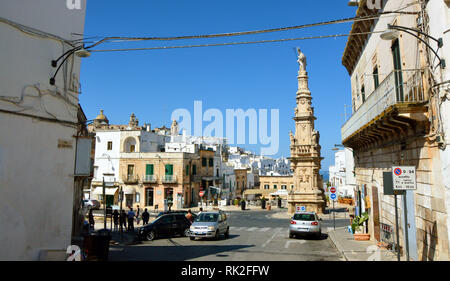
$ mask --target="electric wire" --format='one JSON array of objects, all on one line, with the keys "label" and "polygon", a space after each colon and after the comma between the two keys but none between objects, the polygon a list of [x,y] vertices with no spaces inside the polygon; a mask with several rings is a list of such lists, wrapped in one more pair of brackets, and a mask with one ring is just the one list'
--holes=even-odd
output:
[{"label": "electric wire", "polygon": [[337,34],[331,35],[313,36],[307,37],[289,38],[281,39],[265,40],[255,41],[235,42],[208,44],[193,45],[173,46],[152,47],[144,48],[135,48],[113,49],[108,49],[90,50],[90,52],[108,52],[131,51],[137,51],[152,50],[167,49],[190,48],[204,47],[225,46],[235,45],[254,44],[270,43],[279,42],[295,41],[304,40],[332,38],[352,36],[359,35],[371,34],[375,34],[385,32],[383,31],[373,31],[371,32],[366,32],[346,34]]},{"label": "electric wire", "polygon": [[106,37],[91,45],[86,47],[86,49],[90,49],[95,47],[103,43],[113,40],[116,42],[123,41],[170,41],[174,40],[197,39],[215,38],[226,37],[249,35],[268,33],[283,31],[300,29],[312,27],[322,26],[341,23],[350,22],[354,22],[372,20],[379,18],[384,15],[398,14],[415,15],[418,13],[414,12],[410,12],[390,11],[388,12],[384,12],[373,15],[354,17],[322,22],[293,26],[259,30],[247,31],[224,33],[217,34],[199,35],[173,36],[175,37],[124,37],[116,36]]}]

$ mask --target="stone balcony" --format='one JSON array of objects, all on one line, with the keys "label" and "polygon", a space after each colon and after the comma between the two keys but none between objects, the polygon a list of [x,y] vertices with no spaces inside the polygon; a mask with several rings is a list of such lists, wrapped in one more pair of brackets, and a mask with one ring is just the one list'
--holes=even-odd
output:
[{"label": "stone balcony", "polygon": [[404,134],[408,135],[410,130],[415,130],[417,126],[417,122],[423,122],[427,120],[426,114],[427,110],[428,98],[424,93],[423,82],[423,71],[419,70],[405,70],[403,71],[392,71],[382,82],[377,89],[370,94],[367,99],[347,121],[341,128],[342,138],[342,143],[346,146],[354,148],[382,142],[399,134]]},{"label": "stone balcony", "polygon": [[128,184],[137,184],[139,181],[139,177],[136,175],[127,175],[122,178],[123,182],[123,183]]}]

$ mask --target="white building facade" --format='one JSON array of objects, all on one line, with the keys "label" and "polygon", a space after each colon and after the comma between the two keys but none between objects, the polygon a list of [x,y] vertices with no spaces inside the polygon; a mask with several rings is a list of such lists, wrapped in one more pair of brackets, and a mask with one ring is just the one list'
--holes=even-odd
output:
[{"label": "white building facade", "polygon": [[80,88],[80,58],[75,55],[70,55],[56,76],[55,85],[50,85],[50,79],[57,71],[50,63],[75,46],[71,41],[82,37],[73,34],[83,34],[86,8],[86,0],[81,0],[81,9],[71,10],[66,5],[66,1],[52,0],[33,1],[19,0],[12,1],[0,0],[0,69],[0,125],[2,132],[0,139],[0,220],[1,224],[0,239],[0,260],[38,260],[50,250],[65,251],[71,243],[74,192],[76,147],[78,99]]}]

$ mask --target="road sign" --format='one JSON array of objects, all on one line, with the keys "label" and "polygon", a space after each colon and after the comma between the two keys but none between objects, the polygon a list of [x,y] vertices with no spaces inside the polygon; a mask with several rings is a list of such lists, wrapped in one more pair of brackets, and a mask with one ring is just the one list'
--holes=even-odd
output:
[{"label": "road sign", "polygon": [[296,211],[299,212],[305,212],[306,210],[306,206],[296,206]]},{"label": "road sign", "polygon": [[416,168],[413,166],[394,166],[392,167],[393,189],[396,190],[415,190],[416,188]]},{"label": "road sign", "polygon": [[336,188],[335,187],[331,187],[330,190],[330,192],[334,194],[335,192],[336,194]]},{"label": "road sign", "polygon": [[336,201],[337,197],[338,196],[334,193],[333,192],[330,196],[330,198],[334,201]]},{"label": "road sign", "polygon": [[204,191],[200,191],[199,194],[200,197],[203,197],[204,195]]}]

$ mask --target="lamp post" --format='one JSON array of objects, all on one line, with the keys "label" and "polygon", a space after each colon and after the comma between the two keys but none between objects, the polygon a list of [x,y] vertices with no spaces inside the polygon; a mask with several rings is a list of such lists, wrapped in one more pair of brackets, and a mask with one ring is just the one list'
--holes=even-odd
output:
[{"label": "lamp post", "polygon": [[426,45],[435,55],[439,60],[439,64],[441,68],[441,69],[445,69],[446,65],[445,59],[441,59],[437,52],[424,40],[417,35],[412,32],[416,32],[438,43],[438,49],[443,47],[443,39],[441,38],[435,38],[417,29],[401,26],[388,24],[388,29],[380,35],[380,38],[384,40],[391,41],[397,39],[400,31],[412,35]]}]

